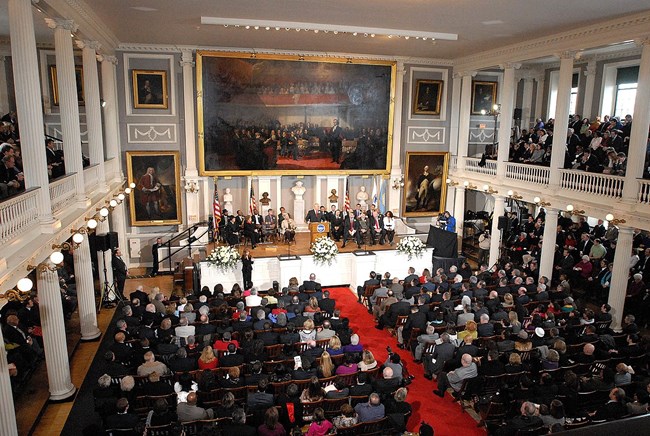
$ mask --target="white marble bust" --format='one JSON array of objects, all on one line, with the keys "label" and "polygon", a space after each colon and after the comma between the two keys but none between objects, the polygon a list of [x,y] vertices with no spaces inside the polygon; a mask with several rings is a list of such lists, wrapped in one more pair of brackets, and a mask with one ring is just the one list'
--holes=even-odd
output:
[{"label": "white marble bust", "polygon": [[369,198],[369,194],[366,191],[366,190],[365,186],[361,186],[359,191],[356,196],[357,201],[361,206],[363,210],[367,209],[367,202]]},{"label": "white marble bust", "polygon": [[295,196],[295,200],[303,200],[303,196],[306,191],[306,189],[303,185],[303,181],[299,180],[295,182],[295,186],[291,189]]},{"label": "white marble bust", "polygon": [[223,198],[224,203],[224,207],[231,215],[233,212],[233,207],[232,203],[233,199],[230,188],[225,188]]}]

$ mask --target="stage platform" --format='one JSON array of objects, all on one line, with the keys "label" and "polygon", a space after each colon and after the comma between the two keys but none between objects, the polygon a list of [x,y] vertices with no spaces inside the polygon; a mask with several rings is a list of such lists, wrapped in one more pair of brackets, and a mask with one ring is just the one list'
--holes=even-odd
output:
[{"label": "stage platform", "polygon": [[[426,248],[421,257],[408,260],[407,256],[397,252],[393,246],[385,245],[363,246],[360,251],[356,245],[348,243],[345,248],[341,250],[341,243],[337,244],[340,251],[331,265],[315,262],[309,250],[309,233],[300,233],[296,235],[297,242],[289,247],[280,244],[258,245],[256,249],[251,251],[254,261],[252,279],[254,285],[261,289],[271,288],[276,280],[282,287],[287,286],[290,278],[295,277],[301,282],[308,279],[310,273],[315,273],[318,281],[324,286],[349,284],[355,287],[362,284],[368,277],[371,270],[381,274],[388,271],[393,276],[402,278],[408,275],[408,269],[411,265],[419,275],[424,268],[432,268],[432,248]],[[235,283],[242,283],[241,263],[233,270],[225,272],[202,260],[200,264],[201,278],[201,286],[213,287],[218,283],[223,284],[225,292],[229,292]],[[245,247],[239,247],[240,253]],[[209,246],[207,252],[213,249]],[[396,237],[395,244],[399,241]],[[364,247],[367,251],[364,255]]]}]

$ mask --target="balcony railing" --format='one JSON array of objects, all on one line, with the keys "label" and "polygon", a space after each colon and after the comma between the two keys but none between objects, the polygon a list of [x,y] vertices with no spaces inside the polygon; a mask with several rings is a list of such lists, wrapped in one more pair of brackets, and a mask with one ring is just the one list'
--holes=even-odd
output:
[{"label": "balcony railing", "polygon": [[0,245],[18,236],[38,221],[38,217],[37,198],[40,188],[36,188],[4,201],[0,203]]},{"label": "balcony railing", "polygon": [[620,198],[622,194],[624,182],[624,177],[592,173],[580,171],[559,169],[561,176],[561,180],[560,184],[561,188],[577,191],[605,198]]},{"label": "balcony railing", "polygon": [[465,170],[469,172],[486,175],[495,176],[496,174],[497,162],[493,160],[486,160],[484,166],[480,166],[481,159],[466,157],[465,160]]},{"label": "balcony railing", "polygon": [[104,166],[105,176],[106,180],[109,181],[116,177],[117,173],[117,158],[114,158],[107,160],[104,162]]},{"label": "balcony railing", "polygon": [[639,184],[639,187],[637,201],[642,204],[650,204],[650,180],[638,180]]},{"label": "balcony railing", "polygon": [[98,167],[96,164],[88,167],[84,169],[84,179],[85,193],[87,194],[93,192],[96,188],[99,182],[98,171]]},{"label": "balcony railing", "polygon": [[53,215],[67,207],[73,202],[76,192],[74,174],[69,174],[54,181],[49,184],[49,190],[51,201],[51,208]]},{"label": "balcony railing", "polygon": [[506,178],[527,182],[538,184],[547,185],[549,180],[550,169],[546,167],[508,162],[506,165]]}]

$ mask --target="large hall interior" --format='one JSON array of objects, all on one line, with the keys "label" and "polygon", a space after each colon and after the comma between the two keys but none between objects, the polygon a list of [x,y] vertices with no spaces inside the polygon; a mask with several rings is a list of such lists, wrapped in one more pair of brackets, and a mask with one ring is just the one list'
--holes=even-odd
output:
[{"label": "large hall interior", "polygon": [[429,435],[646,434],[650,421],[650,7],[647,0],[523,1],[253,0],[0,0],[0,338],[0,436],[25,435],[303,435]]}]

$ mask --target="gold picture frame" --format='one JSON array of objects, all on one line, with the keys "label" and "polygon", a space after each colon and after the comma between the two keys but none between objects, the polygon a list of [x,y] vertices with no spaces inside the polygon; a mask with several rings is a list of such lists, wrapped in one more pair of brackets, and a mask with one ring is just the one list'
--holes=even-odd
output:
[{"label": "gold picture frame", "polygon": [[410,217],[435,216],[445,211],[447,188],[446,180],[448,176],[449,152],[407,152],[406,159],[406,168],[404,180],[402,208],[402,216]]},{"label": "gold picture frame", "polygon": [[496,102],[497,94],[497,89],[498,83],[496,82],[474,81],[472,88],[472,101],[471,114],[476,115],[481,115],[483,110],[487,114],[492,110],[493,106]]},{"label": "gold picture frame", "polygon": [[417,80],[415,88],[415,97],[413,105],[413,115],[440,115],[441,109],[441,98],[443,90],[443,80]]},{"label": "gold picture frame", "polygon": [[[298,175],[311,174],[389,174],[391,166],[396,72],[396,61],[371,61],[337,57],[259,54],[198,51],[196,56],[199,171],[202,176]],[[295,126],[307,128],[303,135],[295,135]],[[286,131],[290,145],[283,149],[282,140]],[[337,123],[346,133],[337,135]],[[255,132],[262,132],[262,138],[256,138]]]},{"label": "gold picture frame", "polygon": [[136,186],[129,197],[131,226],[158,226],[182,224],[180,165],[180,153],[176,151],[126,151],[128,183],[134,182]]},{"label": "gold picture frame", "polygon": [[[84,84],[83,67],[76,65],[75,68],[75,75],[77,91],[78,101],[78,105],[85,105],[85,93]],[[52,103],[55,107],[59,105],[59,95],[58,86],[57,69],[56,65],[49,65],[50,80],[50,84],[52,96]]]},{"label": "gold picture frame", "polygon": [[145,70],[133,69],[132,74],[133,104],[134,109],[168,109],[168,90],[167,71],[163,70]]}]

